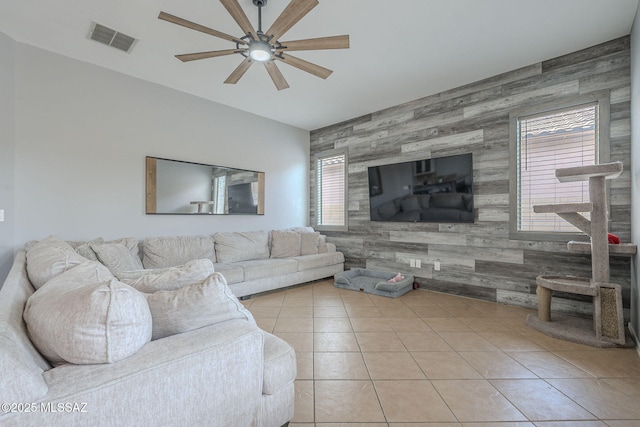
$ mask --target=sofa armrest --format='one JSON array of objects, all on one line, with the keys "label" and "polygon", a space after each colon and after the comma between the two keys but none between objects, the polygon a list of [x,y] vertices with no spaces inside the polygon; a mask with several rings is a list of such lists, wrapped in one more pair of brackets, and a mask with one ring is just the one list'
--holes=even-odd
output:
[{"label": "sofa armrest", "polygon": [[108,420],[126,420],[129,425],[157,425],[158,420],[164,420],[162,425],[205,425],[213,419],[220,425],[256,425],[261,406],[263,368],[264,364],[264,338],[260,329],[243,320],[232,320],[185,333],[150,342],[134,355],[117,363],[94,365],[63,365],[47,371],[44,376],[49,386],[49,392],[41,401],[54,403],[63,402],[86,403],[85,412],[20,414],[20,420],[26,420],[34,425],[98,425]]},{"label": "sofa armrest", "polygon": [[332,243],[326,242],[327,252],[336,252],[337,250],[336,245]]}]

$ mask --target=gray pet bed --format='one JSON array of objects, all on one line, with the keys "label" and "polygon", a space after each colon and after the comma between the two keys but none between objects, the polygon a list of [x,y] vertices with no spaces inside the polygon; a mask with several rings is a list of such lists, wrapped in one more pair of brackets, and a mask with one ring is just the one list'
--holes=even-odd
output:
[{"label": "gray pet bed", "polygon": [[397,273],[386,272],[367,269],[356,268],[339,273],[334,276],[334,286],[345,289],[359,291],[389,297],[398,297],[408,292],[413,289],[414,278],[410,275],[404,275],[404,279],[394,283],[388,282],[388,280],[396,276]]}]

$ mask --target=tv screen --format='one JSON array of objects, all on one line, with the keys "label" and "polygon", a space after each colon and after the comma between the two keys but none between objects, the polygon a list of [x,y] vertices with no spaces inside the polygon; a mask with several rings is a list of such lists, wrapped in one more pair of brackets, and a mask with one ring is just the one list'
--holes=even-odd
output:
[{"label": "tv screen", "polygon": [[371,221],[408,222],[474,223],[473,196],[473,170],[472,153],[369,167],[368,172]]},{"label": "tv screen", "polygon": [[244,183],[242,184],[228,185],[228,212],[231,214],[257,214],[257,205],[252,187],[252,183]]}]

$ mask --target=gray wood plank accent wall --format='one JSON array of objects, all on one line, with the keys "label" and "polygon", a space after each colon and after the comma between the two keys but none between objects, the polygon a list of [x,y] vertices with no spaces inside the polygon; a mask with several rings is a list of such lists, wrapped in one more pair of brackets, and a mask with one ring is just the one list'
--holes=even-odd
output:
[{"label": "gray wood plank accent wall", "polygon": [[[515,109],[603,90],[610,90],[610,159],[624,162],[624,173],[610,184],[610,231],[629,242],[631,222],[630,211],[631,184],[630,167],[630,40],[627,36],[583,50],[350,120],[312,131],[310,176],[311,194],[315,195],[315,154],[331,149],[346,148],[348,152],[348,232],[326,232],[328,239],[346,254],[346,268],[363,267],[405,272],[414,275],[422,288],[533,308],[537,307],[535,277],[540,274],[568,274],[591,277],[590,255],[568,253],[565,242],[509,240],[509,112]],[[473,152],[475,219],[474,224],[372,222],[369,218],[368,166],[445,156]],[[627,318],[630,298],[630,258],[611,256],[611,281],[622,285]],[[588,315],[592,312],[589,304],[568,294],[554,299],[553,310]],[[421,259],[422,268],[409,268],[409,258]],[[315,225],[315,197],[311,196],[311,223]],[[441,263],[441,271],[433,270],[434,260]]]}]

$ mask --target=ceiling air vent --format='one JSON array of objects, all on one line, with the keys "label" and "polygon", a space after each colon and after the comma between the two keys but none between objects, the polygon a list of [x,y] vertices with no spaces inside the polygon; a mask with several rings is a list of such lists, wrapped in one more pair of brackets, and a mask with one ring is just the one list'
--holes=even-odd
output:
[{"label": "ceiling air vent", "polygon": [[134,38],[94,22],[92,22],[89,33],[89,38],[91,39],[129,53],[137,40]]}]

